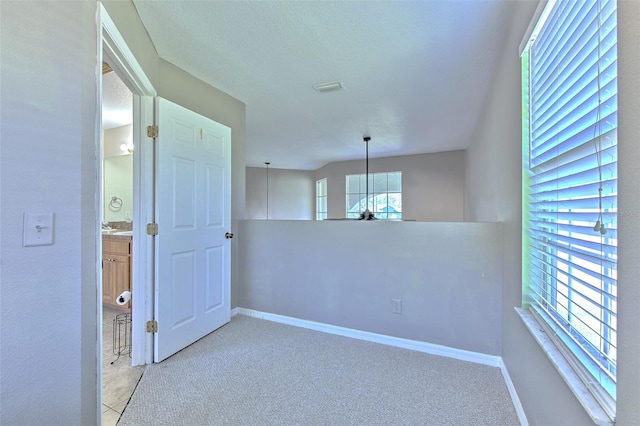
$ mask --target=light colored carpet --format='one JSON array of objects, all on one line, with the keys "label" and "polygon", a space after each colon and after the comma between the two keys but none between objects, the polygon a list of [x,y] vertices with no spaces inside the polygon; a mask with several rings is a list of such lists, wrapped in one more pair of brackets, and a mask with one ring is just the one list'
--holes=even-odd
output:
[{"label": "light colored carpet", "polygon": [[148,366],[120,420],[119,425],[466,425],[518,425],[518,419],[500,370],[496,368],[353,339],[238,315],[225,326],[161,363]]}]

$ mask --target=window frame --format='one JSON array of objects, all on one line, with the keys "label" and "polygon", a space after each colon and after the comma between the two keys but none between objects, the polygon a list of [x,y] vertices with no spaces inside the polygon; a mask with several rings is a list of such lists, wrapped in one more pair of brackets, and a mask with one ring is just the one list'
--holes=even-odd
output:
[{"label": "window frame", "polygon": [[[369,199],[365,208],[364,201],[366,197],[366,174],[349,174],[345,176],[345,214],[347,218],[355,219],[359,217],[367,207],[374,215],[379,220],[402,220],[402,171],[385,172],[369,173],[368,177],[369,181]],[[389,198],[390,194],[394,196],[397,209],[393,206],[394,211],[384,211],[378,208],[378,206],[390,207]],[[398,183],[398,190],[389,190],[389,181],[390,175],[397,175]],[[353,207],[358,206],[358,211],[350,211],[350,197],[356,196],[360,200]],[[350,191],[350,178],[359,181],[358,191]],[[380,177],[384,177],[384,186],[385,190],[376,190],[376,180],[380,181]],[[387,202],[378,202],[379,197],[386,197]]]},{"label": "window frame", "polygon": [[[327,219],[328,211],[328,194],[327,177],[320,179],[316,180],[316,197],[315,220],[323,220]],[[324,202],[325,209],[321,210],[322,199]],[[324,188],[324,191],[321,191],[321,188]],[[322,194],[319,192],[325,192]]]},{"label": "window frame", "polygon": [[[522,239],[523,272],[522,276],[523,306],[526,310],[516,309],[527,327],[541,345],[567,383],[594,421],[598,424],[612,424],[615,420],[615,378],[616,374],[615,359],[613,359],[613,368],[612,379],[606,375],[600,374],[601,379],[595,379],[599,383],[594,383],[594,372],[606,372],[590,350],[590,339],[581,335],[573,324],[571,317],[576,315],[570,305],[576,301],[571,292],[575,285],[572,280],[581,281],[574,270],[579,270],[586,250],[582,247],[582,253],[575,251],[579,244],[567,243],[562,239],[571,240],[575,234],[571,229],[573,221],[562,221],[562,216],[573,212],[580,213],[580,209],[567,209],[566,204],[580,198],[563,198],[556,193],[557,199],[555,212],[551,207],[548,213],[556,215],[556,219],[537,227],[529,225],[536,222],[541,223],[540,217],[533,218],[532,194],[536,197],[536,190],[529,189],[539,184],[540,180],[536,181],[532,162],[535,157],[533,146],[532,122],[534,118],[532,114],[531,93],[532,82],[531,59],[530,52],[535,39],[543,31],[547,30],[545,22],[553,13],[556,6],[560,9],[560,0],[551,0],[544,8],[531,36],[527,36],[526,45],[522,52],[522,131],[523,165],[522,181],[523,189],[522,206],[523,210]],[[596,146],[594,158],[604,152],[598,146],[607,130],[602,129],[601,109],[604,104],[601,100],[601,93],[604,88],[602,83],[604,71],[600,64],[605,62],[601,54],[601,47],[604,41],[601,37],[603,30],[602,3],[606,3],[605,7],[615,7],[615,2],[606,0],[598,0],[592,3],[583,3],[589,8],[597,7],[597,35],[596,45],[598,66],[593,81],[597,81],[597,110],[595,121],[590,122],[593,129],[593,141],[581,142],[581,146],[591,142]],[[603,266],[599,273],[601,289],[599,291],[604,295],[603,300],[612,296],[605,289],[617,280],[615,271],[617,260],[617,234],[615,228],[617,209],[617,188],[613,191],[614,207],[607,212],[612,221],[607,220],[607,225],[614,224],[613,237],[599,236],[601,248],[607,238],[606,244],[615,246],[612,248],[600,249],[601,263],[614,264],[613,270],[605,270]],[[599,307],[606,319],[598,321],[605,322],[605,328],[592,331],[602,340],[610,339],[610,330],[616,333],[616,306],[611,312],[605,301]],[[567,140],[553,135],[556,141],[549,150],[558,158],[567,153],[558,147]],[[566,299],[567,320],[563,320],[556,310],[561,296]],[[582,118],[587,116],[585,112],[577,112],[578,108],[572,105],[566,107],[567,115],[576,115]],[[549,226],[549,240],[539,239],[540,232],[545,226]],[[577,22],[587,22],[594,26],[595,20],[588,21],[584,18],[590,13],[586,12],[583,16],[577,19],[572,17]],[[568,70],[574,62],[568,62],[563,55],[559,62]],[[570,188],[567,193],[575,193],[573,188],[594,182],[581,181]],[[556,91],[555,107],[561,104],[558,86],[554,86]],[[566,286],[566,295],[559,295],[558,282]],[[565,29],[565,33],[550,40],[557,40],[558,44],[567,33],[576,36]],[[544,105],[546,94],[534,96]],[[538,276],[532,274],[534,262],[543,266],[537,266]],[[606,346],[611,344],[611,340],[603,344],[603,348],[595,350],[607,352]],[[603,213],[601,195],[598,221]],[[546,310],[544,305],[553,303],[557,306]],[[588,78],[585,70],[583,74],[575,74],[580,78]],[[602,165],[598,157],[598,171],[602,174]],[[566,284],[558,278],[561,274],[566,276]],[[603,180],[601,174],[599,184],[602,195]],[[615,22],[617,12],[615,9],[611,15]],[[539,62],[543,64],[550,59],[544,57]],[[545,265],[549,265],[552,270],[544,271]],[[538,244],[530,242],[535,240],[534,233],[538,239]],[[558,265],[564,265],[567,270],[562,270]],[[615,140],[615,129],[618,124],[614,124],[613,131]],[[582,274],[588,276],[590,271],[586,270]],[[596,232],[595,222],[590,225]],[[582,4],[572,10],[582,9]],[[588,89],[582,88],[578,93],[582,93]],[[588,301],[583,294],[578,296]],[[583,68],[581,63],[575,70]],[[574,6],[566,6],[568,11]],[[561,26],[570,19],[563,22],[559,21]],[[549,251],[544,250],[544,247],[550,247]],[[574,70],[569,74],[574,77]],[[540,176],[546,172],[538,172]],[[556,111],[566,111],[560,108]],[[585,223],[579,224],[585,228]],[[587,302],[581,302],[580,307]],[[541,213],[539,208],[536,213]],[[614,293],[613,298],[618,298]],[[614,140],[613,150],[616,144]],[[538,283],[532,283],[537,279]],[[559,50],[549,50],[555,52]],[[560,116],[560,112],[555,113]],[[558,176],[556,171],[556,181]],[[555,231],[551,230],[555,226]]]}]

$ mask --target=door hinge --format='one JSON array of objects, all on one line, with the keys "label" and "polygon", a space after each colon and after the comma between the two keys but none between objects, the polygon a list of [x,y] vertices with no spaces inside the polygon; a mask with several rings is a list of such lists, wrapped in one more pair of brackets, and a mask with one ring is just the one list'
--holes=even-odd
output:
[{"label": "door hinge", "polygon": [[158,329],[158,325],[157,321],[153,320],[151,321],[147,321],[146,324],[146,332],[149,333],[157,333]]},{"label": "door hinge", "polygon": [[159,133],[159,129],[157,125],[150,125],[152,126],[147,126],[147,136],[150,138],[158,138]]},{"label": "door hinge", "polygon": [[147,235],[151,235],[153,236],[158,235],[158,224],[156,223],[150,223],[146,225],[146,229]]}]

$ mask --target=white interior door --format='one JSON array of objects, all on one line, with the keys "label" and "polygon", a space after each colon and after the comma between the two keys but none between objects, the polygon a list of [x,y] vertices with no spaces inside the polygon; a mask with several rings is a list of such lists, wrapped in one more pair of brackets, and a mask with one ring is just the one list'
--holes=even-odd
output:
[{"label": "white interior door", "polygon": [[156,142],[156,221],[158,228],[156,239],[155,315],[158,326],[154,341],[154,361],[159,362],[230,321],[230,241],[224,234],[230,231],[231,129],[164,99],[157,98],[155,119],[160,132]]}]

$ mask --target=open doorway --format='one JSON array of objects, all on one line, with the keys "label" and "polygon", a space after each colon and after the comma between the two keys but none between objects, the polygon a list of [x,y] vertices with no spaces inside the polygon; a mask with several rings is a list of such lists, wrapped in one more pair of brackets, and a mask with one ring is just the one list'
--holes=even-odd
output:
[{"label": "open doorway", "polygon": [[101,183],[102,193],[101,228],[102,256],[102,425],[116,425],[143,371],[143,366],[132,367],[132,315],[131,292],[134,285],[133,276],[134,217],[133,200],[134,152],[133,133],[133,94],[107,61],[102,64],[102,148],[101,153],[102,175]]},{"label": "open doorway", "polygon": [[[103,230],[98,222],[96,229],[98,241],[96,254],[99,260],[96,278],[98,286],[98,386],[96,390],[100,402],[98,416],[104,425],[116,424],[140,376],[141,372],[126,373],[138,366],[138,371],[153,361],[153,335],[146,332],[145,323],[153,317],[153,245],[144,226],[154,220],[153,159],[154,155],[153,140],[147,137],[146,126],[153,123],[153,101],[156,91],[115,26],[104,7],[100,5],[102,48],[99,52],[98,62],[110,64],[105,73],[98,73],[99,87],[109,93],[115,90],[126,94],[126,101],[121,101],[115,117],[104,117],[113,123],[104,126],[114,130],[100,140],[100,154],[105,139],[114,138],[104,146],[108,154],[105,158],[118,157],[113,163],[131,170],[132,178],[119,176],[114,187],[108,175],[103,187],[103,172],[110,173],[111,165],[105,165],[102,157],[99,162],[100,178],[96,181],[97,207],[112,235],[120,232],[119,241],[111,242],[110,247],[103,243]],[[104,292],[102,266],[107,263],[118,281],[126,281],[127,272],[130,285],[131,299],[119,305],[114,301],[125,290],[108,283]],[[115,316],[128,311],[132,314],[121,326],[131,333],[125,337],[114,322]],[[103,93],[100,92],[100,115],[110,115],[102,109]],[[117,384],[119,379],[127,380],[127,386],[108,386]],[[129,257],[120,257],[119,250],[126,251],[128,247]],[[127,343],[131,349],[131,358],[128,354]],[[97,124],[102,128],[102,118]],[[131,201],[127,194],[131,190]],[[97,134],[103,134],[98,127]]]}]

